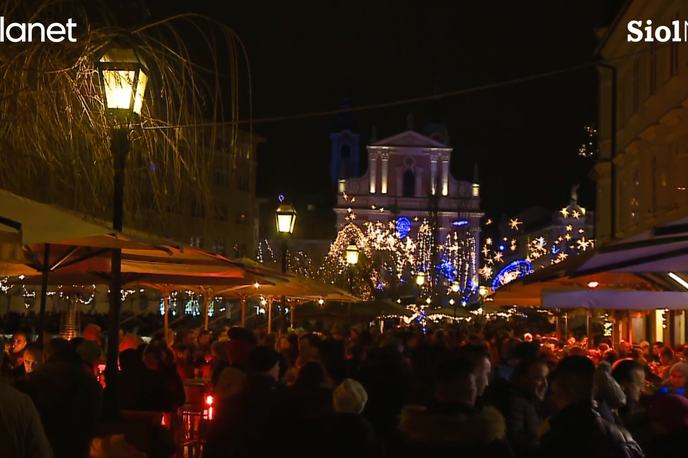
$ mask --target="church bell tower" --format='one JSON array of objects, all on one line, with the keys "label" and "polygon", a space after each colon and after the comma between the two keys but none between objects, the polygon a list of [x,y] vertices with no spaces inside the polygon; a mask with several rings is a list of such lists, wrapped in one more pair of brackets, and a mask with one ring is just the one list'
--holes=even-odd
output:
[{"label": "church bell tower", "polygon": [[[331,180],[334,187],[342,180],[359,177],[360,171],[360,141],[359,134],[354,132],[356,131],[353,113],[346,111],[342,111],[335,119],[333,130],[330,135],[331,143]],[[346,110],[351,107],[349,97],[345,97],[340,107],[341,110]]]}]

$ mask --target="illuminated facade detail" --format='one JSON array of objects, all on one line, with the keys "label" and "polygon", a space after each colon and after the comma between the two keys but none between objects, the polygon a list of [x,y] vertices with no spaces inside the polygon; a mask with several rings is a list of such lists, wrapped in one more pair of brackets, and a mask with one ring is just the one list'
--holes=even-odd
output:
[{"label": "illuminated facade detail", "polygon": [[377,163],[378,153],[371,153],[369,156],[369,188],[370,194],[375,194],[376,190],[377,172]]},{"label": "illuminated facade detail", "polygon": [[431,178],[430,176],[431,184],[431,191],[434,196],[437,192],[436,188],[437,182],[437,170],[438,156],[436,155],[431,155]]},{"label": "illuminated facade detail", "polygon": [[[450,160],[449,156],[442,156],[442,196],[447,196],[449,189],[449,170]],[[478,197],[475,194],[474,197]]]},{"label": "illuminated facade detail", "polygon": [[503,286],[517,279],[530,274],[532,271],[531,263],[526,260],[517,260],[510,263],[501,270],[494,278],[492,282],[492,290],[494,291]]},{"label": "illuminated facade detail", "polygon": [[383,152],[381,155],[382,166],[381,189],[381,194],[387,194],[388,188],[388,178],[389,158],[389,154]]},{"label": "illuminated facade detail", "polygon": [[[403,216],[408,220],[410,226],[408,235],[415,240],[422,223],[436,215],[439,229],[438,240],[445,242],[449,235],[460,230],[462,234],[469,234],[471,238],[470,248],[476,252],[469,259],[479,259],[480,234],[480,220],[483,216],[479,198],[474,196],[472,190],[473,182],[455,180],[449,169],[453,148],[418,132],[410,130],[375,142],[367,146],[370,163],[367,172],[357,178],[347,179],[345,192],[339,194],[337,204],[334,210],[337,216],[337,226],[339,230],[352,223],[363,229],[366,223],[394,223]],[[471,268],[470,276],[471,284],[478,285],[478,271]],[[443,198],[432,201],[433,189]],[[382,164],[377,165],[372,160],[379,156]],[[459,228],[453,224],[457,221],[466,221]],[[432,212],[430,205],[438,205]]]}]

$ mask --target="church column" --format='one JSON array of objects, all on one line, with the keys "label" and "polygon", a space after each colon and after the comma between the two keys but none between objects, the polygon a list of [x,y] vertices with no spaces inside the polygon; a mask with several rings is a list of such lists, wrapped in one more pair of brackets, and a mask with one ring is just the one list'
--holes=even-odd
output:
[{"label": "church column", "polygon": [[437,185],[437,168],[438,156],[436,155],[432,155],[431,158],[431,187],[432,195],[435,195],[437,191],[436,189]]},{"label": "church column", "polygon": [[381,194],[387,194],[388,186],[388,173],[389,153],[385,152],[381,154],[382,166]]},{"label": "church column", "polygon": [[375,150],[370,152],[369,167],[370,185],[369,189],[371,194],[376,194],[377,162],[378,154]]},{"label": "church column", "polygon": [[441,156],[442,166],[442,196],[447,196],[448,194],[449,165],[450,157],[446,155]]}]

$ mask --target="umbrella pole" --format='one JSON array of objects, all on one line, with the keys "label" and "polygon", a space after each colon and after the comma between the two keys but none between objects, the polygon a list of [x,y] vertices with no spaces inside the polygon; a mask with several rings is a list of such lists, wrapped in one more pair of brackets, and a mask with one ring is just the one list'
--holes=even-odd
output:
[{"label": "umbrella pole", "polygon": [[267,300],[268,300],[268,333],[269,335],[272,331],[272,311],[273,299],[270,295]]},{"label": "umbrella pole", "polygon": [[48,279],[50,270],[50,244],[45,243],[42,273],[42,281],[40,305],[39,318],[37,330],[37,343],[40,348],[43,348],[45,319],[47,302]]},{"label": "umbrella pole", "polygon": [[245,328],[246,322],[246,312],[247,300],[246,296],[241,296],[241,326]]},{"label": "umbrella pole", "polygon": [[208,331],[209,323],[209,313],[210,301],[208,297],[207,290],[205,290],[203,295],[204,301],[204,309],[205,313],[204,324],[204,330]]},{"label": "umbrella pole", "polygon": [[294,328],[294,313],[295,309],[294,305],[294,301],[292,298],[292,304],[289,309],[290,321],[290,326],[293,330]]},{"label": "umbrella pole", "polygon": [[164,305],[164,338],[165,342],[168,342],[169,319],[169,298],[168,291],[164,290],[166,291],[163,291]]}]

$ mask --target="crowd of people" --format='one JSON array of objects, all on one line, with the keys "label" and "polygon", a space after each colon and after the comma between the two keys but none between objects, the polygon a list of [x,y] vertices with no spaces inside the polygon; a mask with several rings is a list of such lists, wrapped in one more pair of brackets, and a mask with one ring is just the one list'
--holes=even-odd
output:
[{"label": "crowd of people", "polygon": [[[203,456],[207,458],[262,456],[341,456],[410,457],[449,454],[464,457],[550,457],[661,458],[683,457],[688,446],[688,365],[683,359],[683,347],[671,348],[659,342],[634,345],[622,341],[615,349],[606,341],[594,347],[585,340],[560,342],[551,337],[526,334],[522,338],[454,325],[428,329],[392,328],[382,332],[357,325],[346,331],[336,327],[325,333],[300,328],[285,335],[258,333],[237,326],[215,334],[197,329],[157,334],[147,344],[140,336],[120,332],[118,399],[121,410],[176,412],[186,403],[185,380],[204,379],[213,398],[214,414],[206,434]],[[5,346],[0,383],[0,453],[4,457],[84,457],[93,452],[100,417],[104,410],[100,367],[104,360],[99,326],[88,325],[82,337],[72,339],[46,338],[41,349],[20,331]],[[169,458],[176,452],[173,437],[162,425],[150,438],[155,444],[148,451],[151,458]]]}]

